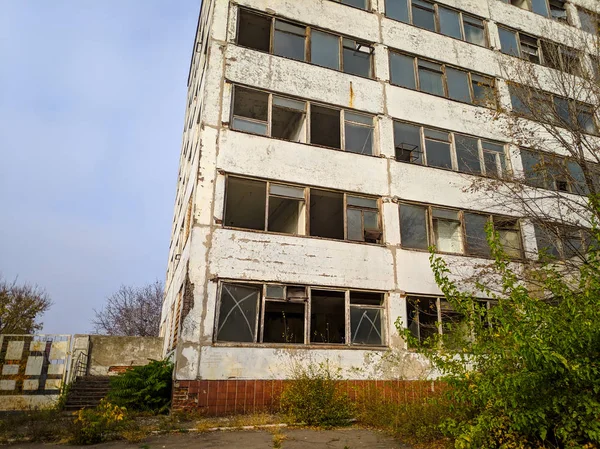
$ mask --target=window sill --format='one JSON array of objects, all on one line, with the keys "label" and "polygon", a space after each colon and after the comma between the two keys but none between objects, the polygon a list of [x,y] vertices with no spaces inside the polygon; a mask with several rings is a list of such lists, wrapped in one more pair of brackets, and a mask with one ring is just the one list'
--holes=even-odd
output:
[{"label": "window sill", "polygon": [[387,247],[385,243],[375,243],[347,240],[334,239],[330,238],[315,236],[296,234],[281,233],[277,232],[243,228],[225,225],[221,225],[222,230],[223,229],[235,231],[241,231],[269,235],[284,236],[313,239],[334,242],[354,244],[370,246],[383,248]]},{"label": "window sill", "polygon": [[319,350],[352,350],[375,351],[383,352],[388,350],[390,348],[386,346],[348,345],[342,344],[338,345],[330,344],[293,344],[261,343],[250,343],[228,342],[213,342],[212,347],[221,347],[228,348],[232,347],[247,348],[280,349]]}]

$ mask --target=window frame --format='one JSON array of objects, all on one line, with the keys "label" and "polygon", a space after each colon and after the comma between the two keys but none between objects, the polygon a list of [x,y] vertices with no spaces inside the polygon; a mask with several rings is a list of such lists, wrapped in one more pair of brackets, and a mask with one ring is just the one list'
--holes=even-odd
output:
[{"label": "window frame", "polygon": [[[239,84],[231,84],[232,90],[230,108],[229,128],[233,131],[299,144],[309,145],[322,148],[365,156],[378,157],[379,146],[377,145],[378,137],[377,130],[376,115],[365,112],[322,103],[267,91]],[[298,142],[278,137],[272,136],[273,114],[273,98],[276,97],[297,102],[303,102],[305,105],[304,113],[305,117],[304,129],[302,137]],[[312,106],[315,106],[340,112],[340,148],[328,146],[312,142],[311,115]],[[267,122],[235,115],[235,100],[236,90],[238,87],[242,89],[258,92],[268,95],[267,108]],[[356,122],[349,120],[352,124],[371,129],[371,154],[354,152],[346,149],[346,132],[345,128],[346,120],[345,116],[346,112],[353,114],[371,118],[372,120],[372,125]],[[240,117],[249,122],[254,122],[262,124],[266,123],[267,129],[265,134],[254,133],[250,131],[234,128],[234,120],[236,117]]]},{"label": "window frame", "polygon": [[[393,86],[404,88],[431,95],[464,104],[491,109],[497,108],[497,83],[495,77],[452,65],[396,50],[390,48],[390,55],[388,58],[388,65],[390,73],[390,84]],[[413,76],[415,89],[392,82],[392,67],[391,54],[413,59]],[[441,72],[442,88],[445,94],[441,95],[422,90],[420,75],[420,62],[440,66]],[[463,101],[449,97],[449,92],[448,79],[446,69],[450,69],[467,74],[470,101]],[[473,75],[490,81],[489,86],[494,94],[494,104],[490,104],[478,101],[475,95],[473,87]],[[423,70],[434,72],[435,71],[423,65]]]},{"label": "window frame", "polygon": [[[251,281],[222,278],[218,283],[212,341],[215,346],[278,347],[291,346],[315,349],[323,348],[350,349],[386,350],[389,346],[388,312],[389,292],[376,290],[321,286],[271,281]],[[218,341],[218,335],[223,289],[224,285],[230,285],[255,288],[259,293],[255,322],[254,342]],[[312,291],[344,292],[344,343],[325,343],[313,342],[310,338],[311,327]],[[300,304],[304,304],[304,334],[302,343],[280,342],[264,342],[266,302],[276,302]],[[381,313],[381,345],[370,345],[352,342],[351,309],[378,309]],[[351,304],[350,297],[353,292],[381,295],[381,305]],[[288,298],[286,292],[288,287],[300,287],[305,289],[306,296],[302,298]],[[284,287],[284,298],[271,298],[267,296],[267,289],[271,286]]]},{"label": "window frame", "polygon": [[[540,0],[545,3],[546,7],[547,14],[542,14],[538,12],[534,11],[533,7],[532,0],[521,0],[527,7],[525,8],[515,4],[510,0],[500,0],[504,3],[532,13],[561,23],[570,24],[568,13],[566,8],[564,8],[565,12],[567,15],[565,20],[562,20],[553,16],[551,4],[552,0]],[[566,1],[563,1],[563,6],[565,5]]]},{"label": "window frame", "polygon": [[[560,261],[565,261],[569,259],[565,249],[565,239],[570,233],[571,237],[575,233],[577,233],[579,242],[581,245],[582,251],[585,251],[586,241],[584,233],[588,231],[584,228],[573,226],[568,226],[555,223],[546,223],[545,226],[553,228],[552,243],[556,248],[558,252],[558,256],[553,260]],[[540,243],[538,234],[538,230],[543,233],[548,237],[547,232],[537,224],[534,224],[534,237],[535,239],[538,258],[541,258]]]},{"label": "window frame", "polygon": [[[519,249],[520,257],[510,259],[514,261],[521,261],[525,259],[523,240],[523,233],[520,219],[517,217],[504,216],[485,212],[454,208],[440,205],[418,203],[407,201],[399,201],[399,215],[400,237],[402,234],[402,214],[401,209],[403,205],[418,207],[425,209],[426,217],[426,223],[427,247],[435,246],[435,239],[433,221],[433,209],[445,210],[457,213],[460,224],[461,240],[462,252],[456,252],[440,251],[436,249],[436,253],[443,254],[490,259],[492,256],[485,256],[470,252],[468,248],[465,217],[465,214],[470,214],[484,216],[488,217],[488,222],[492,222],[495,229],[497,220],[512,220],[516,221],[517,227],[516,231],[519,233]],[[408,247],[404,246],[401,237],[400,247],[406,250],[424,252],[429,250]]]},{"label": "window frame", "polygon": [[[504,148],[504,167],[500,162],[500,178],[511,174],[510,161],[507,150],[507,143],[456,132],[447,130],[440,129],[398,120],[392,122],[419,128],[419,133],[421,152],[421,158],[422,163],[405,162],[394,157],[397,162],[423,166],[445,170],[451,170],[460,173],[470,174],[470,175],[487,177],[487,168],[485,164],[484,154],[487,152],[483,146],[486,143],[503,146]],[[425,130],[448,133],[450,136],[450,148],[452,163],[452,168],[446,168],[427,165],[427,150],[425,134]],[[477,140],[478,152],[478,157],[480,165],[480,173],[473,173],[459,170],[456,137],[457,135],[475,139]],[[394,134],[394,146],[395,150],[399,146],[396,143]]]},{"label": "window frame", "polygon": [[[225,173],[225,190],[223,206],[223,218],[221,222],[222,227],[226,229],[231,229],[272,234],[325,239],[351,243],[356,243],[376,245],[380,246],[385,245],[382,212],[382,202],[381,198],[376,196],[312,186],[300,185],[283,181],[263,179],[247,176]],[[265,183],[265,190],[266,194],[264,219],[265,221],[263,229],[255,229],[236,226],[226,224],[229,183],[229,178]],[[298,233],[289,233],[273,231],[269,231],[269,201],[271,196],[282,197],[270,193],[272,184],[304,190],[304,202],[305,206],[304,217],[305,226],[302,234]],[[344,232],[344,238],[340,239],[328,238],[319,236],[311,235],[310,224],[310,212],[311,190],[332,192],[343,196]],[[380,233],[379,242],[371,242],[364,240],[354,240],[348,238],[348,231],[347,214],[348,209],[376,211],[378,215],[378,224]],[[366,207],[361,207],[348,204],[348,197],[361,198],[372,201],[376,201],[377,205],[377,209]],[[364,212],[363,215],[363,232],[367,232],[364,226]]]},{"label": "window frame", "polygon": [[342,5],[369,12],[371,9],[371,0],[364,0],[366,4],[364,8],[359,7],[351,4],[343,3],[343,0],[330,0],[334,3],[336,3]]},{"label": "window frame", "polygon": [[[374,55],[375,43],[364,41],[351,36],[332,32],[327,30],[300,23],[296,21],[276,16],[249,8],[243,7],[238,7],[236,27],[235,44],[241,47],[265,53],[265,51],[239,44],[240,24],[241,26],[240,18],[241,16],[240,11],[244,11],[248,13],[267,18],[271,21],[270,28],[270,38],[268,54],[299,62],[302,62],[326,69],[333,70],[349,75],[356,76],[367,79],[376,79]],[[300,60],[282,55],[276,55],[274,52],[275,28],[276,21],[284,22],[297,27],[304,27],[305,31],[304,44],[304,59]],[[311,61],[311,52],[312,30],[314,30],[337,37],[339,42],[338,50],[339,54],[340,68],[337,69],[316,64]],[[369,53],[369,70],[370,76],[366,77],[361,75],[344,71],[344,62],[343,53],[344,47],[343,40],[351,40],[357,43],[359,48],[364,47],[370,50],[362,53]]]},{"label": "window frame", "polygon": [[[408,16],[408,22],[393,18],[384,13],[385,17],[391,20],[398,22],[406,23],[415,27],[448,37],[448,38],[460,40],[473,45],[486,48],[490,48],[490,41],[488,27],[488,20],[484,18],[464,11],[445,4],[440,4],[432,0],[420,0],[432,5],[434,18],[434,30],[427,29],[414,24],[413,15],[413,8],[416,7],[423,10],[423,7],[413,5],[413,0],[403,0],[406,1]],[[441,23],[439,9],[441,7],[453,11],[459,14],[459,21],[461,36],[461,38],[459,38],[445,34],[441,32]],[[482,22],[483,26],[481,27],[483,31],[484,41],[485,41],[483,45],[470,41],[466,39],[465,24],[464,18],[467,17]],[[392,0],[385,0],[386,5],[383,7],[387,6],[387,2]]]}]

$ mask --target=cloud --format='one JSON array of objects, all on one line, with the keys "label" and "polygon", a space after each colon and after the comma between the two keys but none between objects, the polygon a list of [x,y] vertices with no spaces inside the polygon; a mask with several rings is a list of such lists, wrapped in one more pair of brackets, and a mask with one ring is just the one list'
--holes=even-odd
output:
[{"label": "cloud", "polygon": [[199,7],[197,0],[170,2],[155,0],[84,2],[68,1],[38,2],[24,1],[4,3],[0,26],[0,54],[3,68],[0,72],[0,151],[1,155],[0,200],[4,211],[0,226],[0,270],[5,276],[39,284],[48,290],[55,304],[44,318],[45,332],[72,333],[89,331],[92,308],[101,308],[104,298],[123,284],[140,284],[164,278],[166,265],[185,106],[187,74]]}]

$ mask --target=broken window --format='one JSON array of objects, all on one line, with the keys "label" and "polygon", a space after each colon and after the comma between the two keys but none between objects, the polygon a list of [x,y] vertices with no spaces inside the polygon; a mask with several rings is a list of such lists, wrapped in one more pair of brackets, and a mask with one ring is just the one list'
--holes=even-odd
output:
[{"label": "broken window", "polygon": [[273,52],[275,55],[282,56],[301,61],[305,60],[306,27],[293,24],[279,20],[275,20],[274,36],[273,43]]},{"label": "broken window", "polygon": [[269,192],[268,231],[292,234],[304,235],[306,226],[305,213],[305,205],[304,188],[293,187],[279,184],[270,183]]},{"label": "broken window", "polygon": [[480,174],[482,173],[481,168],[478,144],[478,139],[458,134],[455,134],[454,138],[455,140],[456,154],[458,167],[458,171],[466,173]]},{"label": "broken window", "polygon": [[311,108],[311,143],[333,148],[341,149],[340,124],[340,110],[314,105]]},{"label": "broken window", "polygon": [[234,129],[262,135],[268,135],[268,100],[269,94],[260,91],[238,87],[236,87],[234,92],[233,115],[233,125]]},{"label": "broken window", "polygon": [[384,295],[380,293],[361,292],[357,291],[350,291],[350,318],[351,344],[359,344],[375,346],[379,346],[384,344],[384,337],[383,333],[384,327],[383,323],[384,305]]},{"label": "broken window", "polygon": [[432,227],[434,242],[437,250],[441,252],[456,253],[463,253],[462,228],[459,211],[437,208],[432,208]]},{"label": "broken window", "polygon": [[264,310],[263,333],[262,342],[267,343],[279,343],[302,344],[305,342],[305,319],[307,295],[305,287],[288,286],[280,285],[267,285],[266,290]]},{"label": "broken window", "polygon": [[216,340],[226,342],[244,342],[251,343],[256,341],[257,312],[259,307],[260,291],[259,286],[224,283],[221,288],[221,296],[217,329],[216,334]]},{"label": "broken window", "polygon": [[225,223],[228,226],[250,229],[265,230],[266,187],[266,182],[232,177],[228,177],[226,194]]},{"label": "broken window", "polygon": [[420,91],[430,93],[435,95],[444,96],[445,92],[444,90],[442,65],[422,60],[418,60],[418,66],[419,88]]},{"label": "broken window", "polygon": [[398,122],[394,122],[394,134],[395,156],[396,160],[399,161],[420,164],[424,163],[423,162],[421,143],[420,127]]},{"label": "broken window", "polygon": [[430,339],[440,332],[438,326],[439,320],[437,302],[437,298],[425,298],[407,297],[408,328],[413,336],[421,343],[433,343]]},{"label": "broken window", "polygon": [[314,30],[311,33],[311,62],[320,66],[326,67],[338,70],[340,69],[340,38],[334,35]]},{"label": "broken window", "polygon": [[549,0],[550,12],[550,16],[552,19],[567,23],[568,23],[568,18],[565,4],[565,0]]},{"label": "broken window", "polygon": [[470,328],[463,315],[456,311],[448,301],[444,299],[439,299],[439,312],[441,320],[441,324],[443,340],[443,345],[448,348],[459,348],[462,341],[469,337],[470,333]]},{"label": "broken window", "polygon": [[310,235],[319,237],[344,240],[344,201],[342,193],[314,189],[310,189]]},{"label": "broken window", "polygon": [[282,97],[273,96],[272,102],[272,117],[271,136],[277,138],[294,142],[304,142],[306,134],[306,102],[294,100]]},{"label": "broken window", "polygon": [[311,322],[310,343],[342,344],[346,343],[345,334],[346,312],[345,301],[345,293],[338,291],[318,290],[312,289],[311,294]]},{"label": "broken window", "polygon": [[241,9],[239,16],[237,43],[242,46],[247,47],[266,52],[269,52],[270,48],[271,18]]},{"label": "broken window", "polygon": [[444,168],[452,168],[452,163],[450,139],[450,133],[442,132],[430,129],[424,129],[425,142],[425,146],[427,165],[430,166]]},{"label": "broken window", "polygon": [[380,243],[382,235],[381,228],[379,221],[379,216],[377,200],[375,199],[347,195],[347,236],[348,240],[360,241],[364,241],[372,243]]},{"label": "broken window", "polygon": [[356,113],[345,111],[344,115],[345,129],[345,141],[344,150],[355,153],[373,155],[373,134],[374,132],[373,117]]},{"label": "broken window", "polygon": [[342,54],[343,58],[343,72],[369,78],[372,77],[372,58],[373,48],[367,44],[361,43],[351,39],[343,38],[343,50]]},{"label": "broken window", "polygon": [[489,215],[484,215],[469,213],[464,213],[465,231],[465,235],[466,253],[471,255],[489,257],[490,255],[490,248],[487,241],[487,236],[485,231],[485,227],[489,221]]},{"label": "broken window", "polygon": [[522,249],[520,229],[519,230],[518,220],[504,217],[494,217],[493,220],[495,233],[498,233],[499,241],[503,248],[505,254],[511,258],[517,259],[522,257]]},{"label": "broken window", "polygon": [[402,246],[406,248],[420,249],[424,250],[428,249],[429,244],[428,240],[427,207],[408,204],[400,204],[400,220],[401,242]]},{"label": "broken window", "polygon": [[480,19],[470,16],[463,14],[464,30],[465,41],[478,45],[483,46],[487,46],[484,21]]},{"label": "broken window", "polygon": [[485,174],[490,177],[499,177],[507,172],[506,164],[506,157],[504,145],[499,144],[484,140],[482,140],[481,143],[483,151],[483,159]]},{"label": "broken window", "polygon": [[496,100],[494,86],[494,79],[492,78],[471,74],[471,79],[473,94],[473,104],[494,108],[496,105]]},{"label": "broken window", "polygon": [[520,39],[521,57],[531,62],[539,64],[540,62],[540,57],[539,44],[537,38],[531,36],[525,35],[520,33]]}]

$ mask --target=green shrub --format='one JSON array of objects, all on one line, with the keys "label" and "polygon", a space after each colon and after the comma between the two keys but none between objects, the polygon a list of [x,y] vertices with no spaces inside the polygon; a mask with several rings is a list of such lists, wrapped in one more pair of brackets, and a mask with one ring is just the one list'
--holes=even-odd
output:
[{"label": "green shrub", "polygon": [[316,426],[330,427],[348,424],[348,420],[353,416],[353,406],[346,392],[339,389],[338,385],[341,378],[339,371],[335,371],[326,363],[311,364],[306,368],[297,363],[293,368],[290,383],[285,386],[281,396],[281,409],[293,422]]},{"label": "green shrub", "polygon": [[111,435],[115,434],[125,426],[128,420],[125,408],[112,404],[108,400],[103,399],[98,407],[91,409],[82,409],[75,413],[75,418],[71,426],[71,443],[84,445],[100,443],[108,439]]},{"label": "green shrub", "polygon": [[449,386],[448,398],[462,414],[444,420],[441,429],[455,437],[457,449],[561,448],[596,449],[600,447],[600,273],[600,232],[595,228],[585,264],[581,264],[576,275],[566,276],[560,265],[547,263],[532,268],[524,274],[514,271],[499,242],[499,237],[488,225],[488,238],[495,261],[493,269],[502,291],[495,293],[484,285],[478,286],[483,293],[496,300],[491,309],[482,308],[477,299],[481,294],[464,292],[451,277],[450,270],[443,259],[432,253],[431,264],[438,284],[453,307],[473,329],[473,337],[465,338],[457,345],[446,345],[443,336],[436,335],[434,341],[426,345],[419,344],[408,331],[402,330],[409,342],[428,358],[441,373]]},{"label": "green shrub", "polygon": [[118,376],[111,378],[108,399],[114,404],[125,407],[129,410],[157,413],[165,413],[169,408],[171,397],[173,364],[169,361],[164,360],[162,361],[151,361],[148,365],[135,367]]}]

